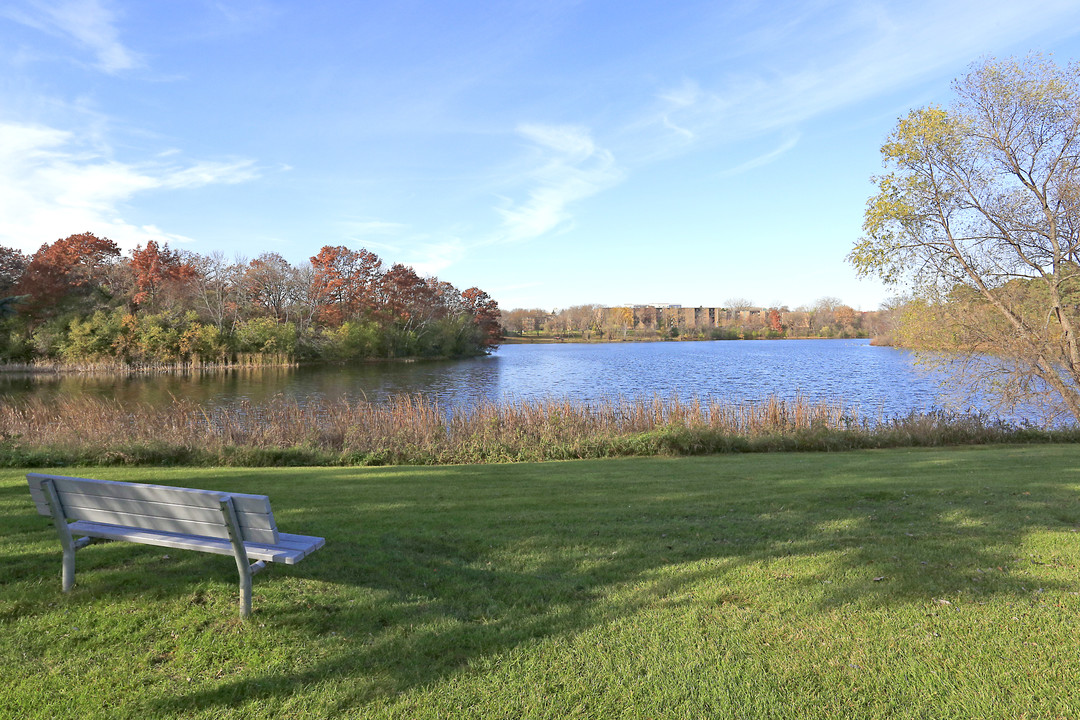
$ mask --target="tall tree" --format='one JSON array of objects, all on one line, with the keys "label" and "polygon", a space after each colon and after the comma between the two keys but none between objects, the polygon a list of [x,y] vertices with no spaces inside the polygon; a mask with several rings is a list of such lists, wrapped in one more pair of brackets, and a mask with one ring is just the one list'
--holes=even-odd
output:
[{"label": "tall tree", "polygon": [[498,346],[502,333],[500,322],[501,316],[497,302],[485,292],[475,287],[462,291],[461,295],[479,333],[481,345],[487,349],[494,349]]},{"label": "tall tree", "polygon": [[400,264],[395,264],[382,275],[379,282],[380,294],[384,312],[391,320],[407,330],[422,333],[431,321],[437,317],[443,310],[433,288],[410,267]]},{"label": "tall tree", "polygon": [[780,311],[775,307],[768,310],[768,324],[771,331],[775,333],[782,333],[785,329]]},{"label": "tall tree", "polygon": [[26,304],[27,312],[34,320],[52,316],[69,308],[73,303],[90,298],[95,290],[101,286],[105,271],[121,254],[115,243],[107,238],[99,238],[88,231],[59,239],[51,244],[45,244],[31,257],[14,290],[14,294],[29,296]]},{"label": "tall tree", "polygon": [[1076,314],[1080,301],[1080,69],[1075,62],[1063,68],[1035,54],[1023,60],[985,60],[954,84],[955,102],[948,108],[932,105],[914,110],[900,120],[881,150],[887,172],[876,179],[877,193],[867,201],[863,236],[848,257],[861,274],[875,274],[890,284],[911,280],[916,291],[931,302],[944,301],[967,309],[953,319],[972,331],[957,333],[956,348],[966,361],[952,365],[962,386],[995,395],[1005,407],[1026,401],[1040,401],[1049,417],[1065,414],[1080,421],[1080,345]]},{"label": "tall tree", "polygon": [[136,291],[132,298],[134,304],[155,308],[158,304],[160,297],[169,285],[181,284],[193,279],[196,274],[196,269],[187,263],[181,253],[171,250],[167,244],[159,245],[155,240],[149,240],[145,248],[140,245],[133,250],[130,264],[133,272]]},{"label": "tall tree", "polygon": [[29,262],[29,258],[21,251],[11,248],[0,246],[0,296],[6,295],[8,291],[15,287],[21,278]]},{"label": "tall tree", "polygon": [[296,285],[293,279],[294,269],[280,254],[267,252],[262,254],[248,264],[243,273],[244,289],[250,302],[256,307],[280,322],[288,322],[289,312],[293,304],[293,297]]},{"label": "tall tree", "polygon": [[243,261],[239,259],[234,262],[228,261],[222,252],[216,251],[206,256],[195,255],[190,261],[195,273],[193,280],[195,291],[193,299],[200,317],[209,322],[219,331],[231,330],[239,318],[241,280]]},{"label": "tall tree", "polygon": [[324,246],[319,253],[311,258],[311,264],[314,270],[312,281],[312,295],[317,305],[320,318],[327,324],[339,325],[347,319],[372,311],[376,306],[376,296],[380,275],[381,261],[375,254],[363,249],[355,252],[344,246]]}]

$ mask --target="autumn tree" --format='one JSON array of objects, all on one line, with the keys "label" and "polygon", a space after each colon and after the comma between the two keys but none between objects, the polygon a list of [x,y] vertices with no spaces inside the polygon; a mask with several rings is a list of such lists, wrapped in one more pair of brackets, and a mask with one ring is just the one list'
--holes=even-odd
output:
[{"label": "autumn tree", "polygon": [[587,339],[593,329],[597,326],[599,321],[600,307],[594,304],[587,304],[569,307],[565,311],[568,321],[568,327],[571,332],[579,333],[583,338]]},{"label": "autumn tree", "polygon": [[498,346],[502,333],[500,322],[500,313],[497,302],[485,292],[475,287],[462,291],[461,296],[479,334],[480,342],[485,349],[492,350]]},{"label": "autumn tree", "polygon": [[609,338],[614,338],[615,334],[620,332],[622,340],[626,338],[629,330],[633,328],[634,322],[634,314],[632,309],[628,307],[615,307],[607,308],[603,313],[603,322]]},{"label": "autumn tree", "polygon": [[194,279],[196,272],[195,268],[186,261],[181,253],[171,250],[167,244],[159,245],[155,240],[149,240],[145,248],[140,245],[133,250],[130,265],[133,272],[135,291],[131,301],[136,305],[145,305],[151,308],[157,307],[162,295],[172,286],[180,285]]},{"label": "autumn tree", "polygon": [[780,311],[775,307],[768,310],[768,324],[771,331],[778,334],[783,333],[785,329]]},{"label": "autumn tree", "polygon": [[121,254],[115,243],[107,238],[99,238],[88,231],[59,239],[51,244],[45,244],[31,256],[18,282],[13,289],[13,294],[29,296],[26,302],[27,313],[33,318],[44,318],[53,316],[70,308],[73,304],[90,299],[95,291],[101,289],[105,271]]},{"label": "autumn tree", "polygon": [[355,252],[344,246],[324,246],[319,253],[310,259],[314,272],[312,280],[312,296],[321,319],[329,325],[339,325],[345,320],[375,309],[381,265],[381,261],[375,254],[363,249]]},{"label": "autumn tree", "polygon": [[418,275],[411,267],[400,264],[395,264],[381,276],[379,283],[385,316],[400,329],[418,339],[422,339],[437,320],[447,317],[451,308],[441,283],[436,279],[426,280]]},{"label": "autumn tree", "polygon": [[833,315],[834,321],[841,335],[850,337],[857,336],[859,332],[860,318],[860,314],[848,305],[841,304],[833,310]]},{"label": "autumn tree", "polygon": [[641,325],[644,331],[651,334],[656,330],[658,315],[657,308],[650,306],[639,307],[636,314],[636,319]]},{"label": "autumn tree", "polygon": [[914,110],[899,121],[881,150],[886,172],[875,180],[878,192],[867,202],[863,235],[848,257],[861,275],[876,275],[892,285],[907,281],[926,302],[965,303],[968,312],[955,318],[973,332],[956,333],[960,362],[950,364],[958,387],[994,395],[1003,407],[1036,400],[1050,419],[1063,415],[1080,421],[1080,343],[1077,312],[1080,299],[1080,67],[1074,62],[1063,68],[1035,54],[1024,60],[986,60],[954,83],[955,101],[949,108],[931,105]]},{"label": "autumn tree", "polygon": [[508,331],[520,335],[524,334],[528,325],[529,310],[522,308],[516,308],[512,310],[503,311],[501,322],[504,328]]}]

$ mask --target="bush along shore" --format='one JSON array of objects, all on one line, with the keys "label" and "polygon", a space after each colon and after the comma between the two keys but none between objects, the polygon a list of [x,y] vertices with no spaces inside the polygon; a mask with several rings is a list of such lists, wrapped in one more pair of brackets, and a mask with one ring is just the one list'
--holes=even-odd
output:
[{"label": "bush along shore", "polygon": [[1080,429],[1049,430],[972,415],[936,411],[895,418],[867,417],[838,403],[773,398],[757,403],[733,404],[717,400],[621,399],[588,404],[560,399],[481,404],[465,409],[443,409],[437,402],[415,396],[400,396],[383,403],[336,401],[310,405],[282,399],[263,404],[241,403],[211,410],[181,398],[166,406],[128,406],[106,399],[78,396],[57,401],[36,399],[7,403],[0,407],[0,466],[122,465],[229,465],[233,466],[439,464],[518,462],[630,456],[665,456],[784,451],[834,451],[871,448],[1079,441]]}]

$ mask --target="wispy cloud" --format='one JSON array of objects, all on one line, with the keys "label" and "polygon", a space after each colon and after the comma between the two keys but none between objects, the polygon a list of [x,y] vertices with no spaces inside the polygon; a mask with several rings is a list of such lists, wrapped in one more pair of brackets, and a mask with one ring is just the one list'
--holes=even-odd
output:
[{"label": "wispy cloud", "polygon": [[794,148],[799,142],[800,134],[796,132],[789,132],[780,145],[768,152],[758,156],[737,166],[721,172],[719,176],[726,177],[734,176],[770,164]]},{"label": "wispy cloud", "polygon": [[697,83],[689,80],[684,80],[682,85],[661,93],[658,99],[668,107],[660,109],[659,116],[660,120],[664,127],[674,132],[687,141],[692,141],[697,137],[693,131],[677,124],[672,120],[672,115],[682,109],[696,104],[701,96],[701,90]]},{"label": "wispy cloud", "polygon": [[372,219],[347,220],[337,223],[351,248],[362,247],[382,255],[385,262],[394,263],[399,262],[411,267],[421,276],[436,276],[461,260],[467,255],[467,247],[460,237],[451,233],[432,234],[415,232],[410,225],[404,223]]},{"label": "wispy cloud", "polygon": [[792,6],[784,10],[785,22],[777,22],[775,14],[763,15],[761,28],[746,27],[724,59],[722,73],[680,80],[657,93],[653,105],[627,130],[643,161],[683,153],[700,144],[733,142],[795,127],[814,118],[946,73],[951,75],[992,48],[1007,47],[1056,32],[1058,28],[1074,28],[1080,15],[1075,1],[1051,0],[1033,14],[1020,4],[1006,0],[996,2],[919,0],[890,6],[880,3],[827,3]]},{"label": "wispy cloud", "polygon": [[42,244],[76,232],[91,231],[111,238],[126,249],[151,239],[187,242],[190,238],[165,231],[153,225],[136,225],[123,219],[125,203],[138,194],[153,190],[178,190],[213,184],[228,184],[248,181],[259,175],[252,161],[211,162],[207,161],[186,164],[156,162],[139,164],[124,163],[108,157],[99,149],[83,149],[73,133],[39,125],[0,123],[0,244],[26,251],[34,251]]},{"label": "wispy cloud", "polygon": [[618,182],[624,176],[610,151],[596,146],[587,130],[579,126],[524,124],[518,127],[518,133],[532,143],[536,161],[533,167],[525,174],[524,181],[528,188],[525,199],[519,202],[508,201],[506,206],[497,209],[503,220],[495,241],[510,242],[532,239],[566,226],[571,221],[570,206]]},{"label": "wispy cloud", "polygon": [[448,268],[460,262],[467,254],[467,248],[460,238],[454,237],[447,237],[443,239],[423,242],[409,250],[404,257],[403,263],[412,266],[417,273],[423,276],[437,276]]},{"label": "wispy cloud", "polygon": [[53,3],[36,1],[8,7],[0,12],[10,19],[43,32],[71,40],[94,55],[96,68],[108,73],[114,73],[139,67],[143,64],[141,56],[128,48],[121,42],[117,22],[117,14],[100,0],[67,0]]},{"label": "wispy cloud", "polygon": [[236,184],[250,181],[259,177],[260,173],[252,160],[245,159],[226,162],[208,161],[200,161],[187,167],[169,168],[157,177],[159,187],[171,189],[193,188],[213,184]]}]

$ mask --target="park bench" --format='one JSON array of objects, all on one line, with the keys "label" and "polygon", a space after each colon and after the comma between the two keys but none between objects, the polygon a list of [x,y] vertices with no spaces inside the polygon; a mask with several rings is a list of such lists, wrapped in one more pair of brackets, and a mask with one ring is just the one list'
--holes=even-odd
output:
[{"label": "park bench", "polygon": [[[28,473],[26,477],[39,514],[52,517],[63,549],[62,589],[68,593],[74,585],[75,551],[95,541],[124,541],[234,556],[240,577],[240,614],[246,618],[251,612],[251,578],[270,562],[294,564],[324,545],[324,538],[281,533],[277,529],[267,496]],[[83,536],[73,541],[73,535]]]}]

